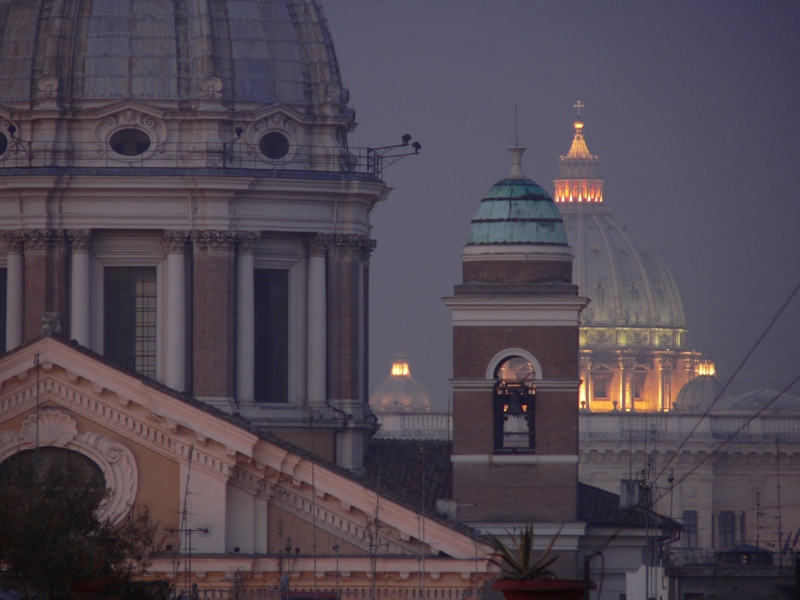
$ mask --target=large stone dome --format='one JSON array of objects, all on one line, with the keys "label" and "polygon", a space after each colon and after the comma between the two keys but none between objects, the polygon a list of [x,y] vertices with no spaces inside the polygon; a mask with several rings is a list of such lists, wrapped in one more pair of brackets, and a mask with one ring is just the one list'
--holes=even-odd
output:
[{"label": "large stone dome", "polygon": [[[581,405],[594,411],[623,410],[670,411],[680,389],[698,373],[701,353],[685,349],[686,321],[678,289],[669,270],[642,238],[615,217],[603,198],[603,181],[599,175],[599,158],[590,153],[584,137],[584,122],[579,113],[574,123],[574,137],[568,153],[560,157],[558,177],[555,181],[554,201],[561,212],[574,257],[572,281],[591,301],[582,314],[580,332],[581,362]],[[580,111],[584,104],[578,102],[575,106]]]},{"label": "large stone dome", "polygon": [[591,297],[592,301],[585,311],[583,325],[588,326],[619,326],[664,329],[684,329],[686,325],[684,313],[677,287],[669,270],[638,235],[613,216],[608,208],[602,205],[586,205],[578,208],[562,204],[561,208],[569,239],[576,257],[573,269],[573,281],[578,284],[582,293]]},{"label": "large stone dome", "polygon": [[[612,215],[610,208],[603,202],[603,181],[599,178],[597,157],[590,154],[583,136],[584,122],[579,118],[575,123],[575,138],[568,154],[561,158],[556,186],[556,202],[562,214],[570,244],[575,255],[573,267],[573,282],[577,284],[582,294],[591,298],[591,302],[584,312],[582,326],[601,328],[589,336],[588,343],[615,344],[620,347],[641,346],[676,350],[682,347],[686,326],[684,311],[678,290],[671,272],[641,237]],[[613,334],[614,340],[606,339]]]},{"label": "large stone dome", "polygon": [[0,0],[0,103],[33,102],[53,95],[69,106],[92,100],[148,99],[153,100],[189,100],[218,95],[226,102],[302,105],[346,102],[333,47],[321,9],[315,0],[293,1],[255,0],[187,2],[183,0],[136,2],[132,0],[79,0],[64,2]]}]

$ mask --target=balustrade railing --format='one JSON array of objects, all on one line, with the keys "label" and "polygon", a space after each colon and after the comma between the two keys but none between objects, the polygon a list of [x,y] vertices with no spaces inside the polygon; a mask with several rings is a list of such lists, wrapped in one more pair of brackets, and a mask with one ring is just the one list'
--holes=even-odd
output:
[{"label": "balustrade railing", "polygon": [[580,412],[579,420],[581,437],[585,439],[623,439],[636,441],[653,440],[684,440],[688,434],[692,432],[692,439],[718,440],[725,439],[735,434],[733,442],[774,441],[775,439],[800,441],[800,416],[771,414],[758,416],[754,419],[744,415],[729,415],[711,414],[703,418],[701,414],[681,413],[629,413],[625,412],[599,413]]},{"label": "balustrade railing", "polygon": [[12,168],[162,168],[185,169],[252,169],[268,171],[311,171],[367,174],[382,177],[385,159],[378,151],[368,148],[352,148],[316,146],[292,146],[285,157],[276,160],[268,158],[257,148],[234,142],[198,142],[155,144],[142,153],[135,155],[127,155],[116,152],[108,144],[87,142],[28,142],[16,139],[9,142],[0,156],[0,170]]}]

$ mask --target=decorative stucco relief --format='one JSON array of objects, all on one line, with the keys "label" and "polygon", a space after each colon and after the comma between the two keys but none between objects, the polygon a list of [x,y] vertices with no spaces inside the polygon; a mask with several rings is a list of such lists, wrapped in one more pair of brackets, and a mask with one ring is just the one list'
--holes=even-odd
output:
[{"label": "decorative stucco relief", "polygon": [[91,431],[79,433],[77,423],[68,415],[58,410],[46,410],[25,419],[18,433],[8,430],[0,431],[0,462],[20,451],[33,449],[38,442],[39,447],[55,447],[68,449],[82,454],[98,465],[105,478],[106,485],[110,492],[99,508],[98,517],[102,520],[108,519],[115,523],[119,522],[130,512],[138,487],[138,472],[135,459],[131,451],[124,445],[107,437]]}]

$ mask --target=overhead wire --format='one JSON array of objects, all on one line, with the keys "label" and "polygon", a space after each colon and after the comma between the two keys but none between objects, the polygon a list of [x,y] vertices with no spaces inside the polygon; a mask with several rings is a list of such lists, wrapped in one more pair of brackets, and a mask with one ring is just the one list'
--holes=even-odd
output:
[{"label": "overhead wire", "polygon": [[654,486],[676,458],[703,421],[706,419],[717,402],[728,388],[771,330],[800,290],[800,281],[798,283],[770,322],[729,378],[711,403],[706,409],[700,418],[675,451],[653,481]]},{"label": "overhead wire", "polygon": [[[800,290],[800,281],[792,292],[750,350],[719,393],[686,437],[672,454],[671,458],[653,481],[653,487],[687,443],[699,426],[700,422],[707,417],[711,409],[758,347]],[[730,435],[704,459],[669,487],[671,492],[690,475],[709,460],[769,407],[779,398],[800,381],[800,375],[798,375],[771,400],[763,406],[738,429]],[[591,556],[601,555],[604,550],[624,531],[630,526],[641,513],[641,509],[632,511],[599,548],[593,552]],[[665,492],[655,500],[656,504],[669,492]]]}]

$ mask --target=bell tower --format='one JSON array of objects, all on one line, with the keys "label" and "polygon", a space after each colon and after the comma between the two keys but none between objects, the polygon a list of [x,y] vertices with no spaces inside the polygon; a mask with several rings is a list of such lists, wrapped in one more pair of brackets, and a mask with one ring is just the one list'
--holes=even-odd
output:
[{"label": "bell tower", "polygon": [[576,514],[578,461],[579,318],[588,301],[578,296],[578,288],[571,283],[573,258],[560,212],[548,193],[522,173],[521,159],[524,148],[512,147],[512,172],[489,189],[472,218],[469,238],[461,256],[463,280],[445,302],[452,312],[453,336],[453,496],[458,505],[458,519],[492,533],[514,524],[549,524],[555,532],[563,525],[562,536],[579,535]]}]

